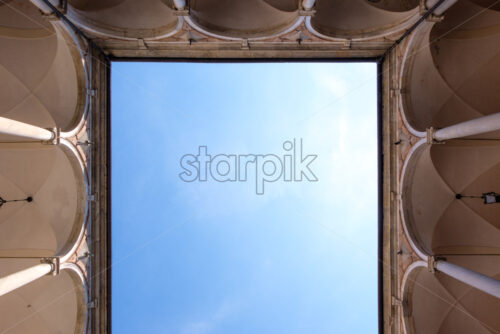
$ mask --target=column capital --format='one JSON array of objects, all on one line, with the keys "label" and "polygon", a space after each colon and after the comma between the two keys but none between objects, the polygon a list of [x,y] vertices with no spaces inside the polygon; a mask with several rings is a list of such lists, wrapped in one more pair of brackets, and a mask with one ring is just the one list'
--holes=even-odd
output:
[{"label": "column capital", "polygon": [[42,141],[43,144],[52,145],[58,145],[60,142],[61,135],[61,131],[60,128],[55,128],[55,127],[53,128],[46,128],[46,130],[50,131],[52,135],[52,138],[48,140],[44,141]]},{"label": "column capital", "polygon": [[41,258],[40,261],[41,263],[50,264],[52,268],[51,272],[48,274],[52,274],[52,276],[58,275],[60,272],[60,258],[58,257],[43,257],[45,258]]},{"label": "column capital", "polygon": [[174,15],[179,16],[190,16],[190,9],[188,8],[184,8],[186,9],[178,9],[174,11],[173,12]]},{"label": "column capital", "polygon": [[439,256],[428,256],[428,265],[427,267],[429,272],[432,273],[436,273],[437,271],[437,265],[438,261],[446,261],[446,258]]},{"label": "column capital", "polygon": [[430,127],[426,129],[426,141],[428,145],[439,144],[445,144],[445,142],[444,141],[440,141],[436,139],[436,132],[440,129],[437,129],[433,127]]},{"label": "column capital", "polygon": [[315,15],[316,14],[316,10],[312,9],[307,10],[305,9],[300,9],[299,12],[299,16],[311,16],[311,17]]},{"label": "column capital", "polygon": [[436,260],[434,256],[428,256],[427,267],[428,271],[431,273],[435,273],[436,269]]}]

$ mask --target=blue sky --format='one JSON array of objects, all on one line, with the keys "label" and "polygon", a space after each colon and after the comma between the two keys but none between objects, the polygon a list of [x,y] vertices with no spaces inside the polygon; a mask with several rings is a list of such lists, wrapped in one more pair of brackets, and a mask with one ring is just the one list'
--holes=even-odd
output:
[{"label": "blue sky", "polygon": [[[112,319],[114,333],[178,333],[182,334],[231,333],[377,333],[377,200],[376,65],[372,63],[255,63],[232,64],[174,63],[128,63],[112,63]],[[318,178],[318,182],[286,182],[282,180],[266,183],[264,195],[255,193],[255,173],[251,168],[247,182],[184,182],[178,177],[182,170],[179,161],[184,154],[197,154],[199,146],[206,146],[210,155],[284,155],[283,142],[302,139],[304,154],[318,155],[309,167]]]}]

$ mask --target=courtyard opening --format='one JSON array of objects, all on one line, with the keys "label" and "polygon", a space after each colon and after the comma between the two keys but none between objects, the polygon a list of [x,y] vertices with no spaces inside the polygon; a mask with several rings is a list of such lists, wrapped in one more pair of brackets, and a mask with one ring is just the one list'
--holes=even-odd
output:
[{"label": "courtyard opening", "polygon": [[113,62],[111,71],[112,207],[112,305],[113,331],[119,333],[374,333],[378,330],[379,261],[377,86],[377,65],[370,62],[241,62]]}]

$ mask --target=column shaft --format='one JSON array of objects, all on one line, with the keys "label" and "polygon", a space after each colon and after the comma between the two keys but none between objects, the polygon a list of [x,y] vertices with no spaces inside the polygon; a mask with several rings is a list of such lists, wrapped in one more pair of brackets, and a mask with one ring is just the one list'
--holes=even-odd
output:
[{"label": "column shaft", "polygon": [[54,270],[53,264],[47,263],[42,263],[9,275],[4,277],[0,278],[0,296],[4,295],[37,279],[50,273]]},{"label": "column shaft", "polygon": [[311,10],[313,7],[315,3],[315,0],[303,0],[302,2],[302,6],[304,10]]},{"label": "column shaft", "polygon": [[10,119],[2,117],[0,117],[0,134],[15,136],[24,138],[24,140],[29,141],[33,140],[38,141],[49,141],[54,139],[55,135],[52,131],[28,124]]},{"label": "column shaft", "polygon": [[498,130],[500,130],[500,113],[493,114],[481,117],[454,125],[441,129],[435,131],[433,138],[438,141],[442,141],[450,139],[467,137],[468,136],[477,135]]},{"label": "column shaft", "polygon": [[[433,13],[436,16],[440,16],[449,8],[459,0],[445,0],[438,8],[437,7]],[[430,9],[430,8],[436,4],[439,0],[427,0],[426,5],[426,7]]]},{"label": "column shaft", "polygon": [[174,5],[176,9],[181,10],[185,9],[186,5],[186,0],[174,0]]},{"label": "column shaft", "polygon": [[496,297],[500,299],[500,281],[487,276],[462,267],[445,261],[439,260],[435,262],[435,269],[440,272],[444,273],[458,280],[486,293]]}]

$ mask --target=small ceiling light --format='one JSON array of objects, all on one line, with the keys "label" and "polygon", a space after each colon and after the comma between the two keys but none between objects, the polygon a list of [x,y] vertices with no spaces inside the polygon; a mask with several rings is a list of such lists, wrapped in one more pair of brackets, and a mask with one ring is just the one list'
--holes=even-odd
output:
[{"label": "small ceiling light", "polygon": [[25,199],[11,200],[4,200],[1,196],[0,199],[0,207],[1,207],[5,204],[11,202],[20,202],[24,201],[29,203],[33,201],[33,200],[32,196],[30,196]]},{"label": "small ceiling light", "polygon": [[480,196],[464,195],[460,194],[456,194],[456,199],[469,198],[473,198],[482,199],[484,200],[484,204],[489,204],[500,203],[500,194],[498,194],[494,192],[487,192],[489,193],[484,193]]},{"label": "small ceiling light", "polygon": [[484,204],[487,204],[500,203],[500,195],[495,193],[496,192],[491,192],[483,194],[482,198],[484,199]]}]

